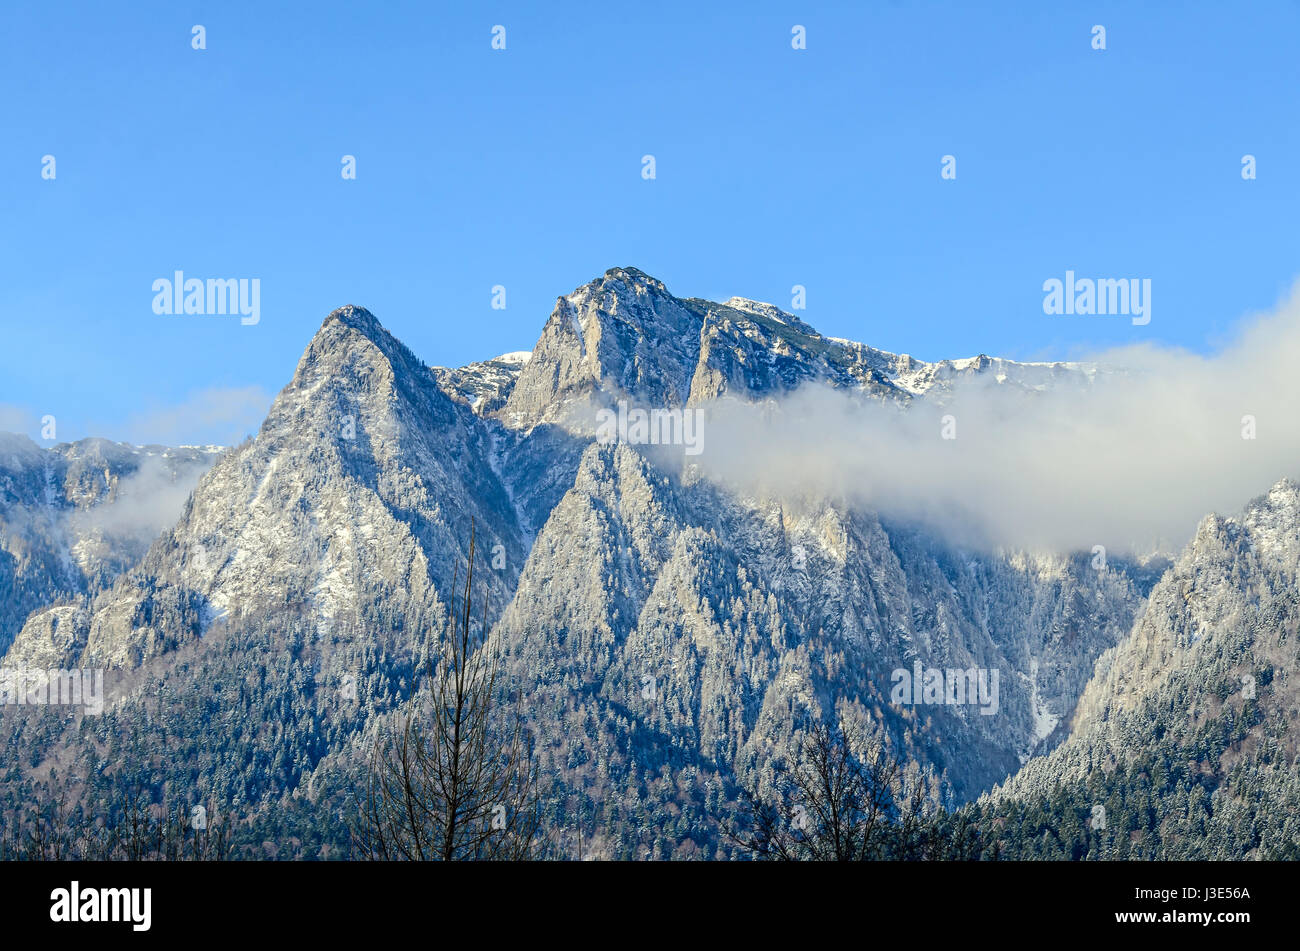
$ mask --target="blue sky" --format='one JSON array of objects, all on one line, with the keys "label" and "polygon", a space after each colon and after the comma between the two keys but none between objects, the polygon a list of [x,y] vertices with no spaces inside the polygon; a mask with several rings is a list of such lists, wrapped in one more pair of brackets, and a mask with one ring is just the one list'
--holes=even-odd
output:
[{"label": "blue sky", "polygon": [[[39,436],[36,416],[55,414],[60,441],[90,434],[143,441],[226,442],[257,425],[264,395],[278,391],[327,312],[347,302],[364,305],[427,362],[454,365],[532,346],[557,297],[615,265],[636,265],[682,296],[759,298],[789,308],[792,284],[807,287],[805,319],[824,332],[931,359],[986,353],[1038,360],[1142,340],[1213,351],[1244,315],[1272,307],[1300,275],[1299,4],[1121,4],[797,3],[221,3],[56,4],[9,0],[0,14],[0,285],[5,295],[0,353],[0,423]],[[187,276],[259,278],[261,321],[154,315],[152,282],[180,268]],[[1153,320],[1044,315],[1042,283],[1071,269],[1082,276],[1150,278]],[[1258,179],[1242,181],[1242,155],[1256,155]],[[342,155],[356,155],[357,180],[340,177]],[[943,155],[956,156],[957,179],[940,179]],[[491,287],[507,287],[507,309],[491,309]],[[1091,49],[1093,24],[1105,25],[1107,50]],[[655,155],[657,179],[642,180],[641,156]],[[806,26],[807,50],[791,49],[793,25]],[[206,50],[191,49],[192,25],[206,27]],[[491,49],[493,25],[506,26],[506,50]],[[45,154],[56,156],[56,179],[40,176]]]}]

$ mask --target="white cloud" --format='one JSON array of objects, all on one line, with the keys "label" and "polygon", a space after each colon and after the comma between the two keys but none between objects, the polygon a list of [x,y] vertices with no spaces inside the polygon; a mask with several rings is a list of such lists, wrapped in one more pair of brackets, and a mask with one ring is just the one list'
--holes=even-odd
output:
[{"label": "white cloud", "polygon": [[[1090,356],[1091,361],[1127,369],[1091,388],[1067,388],[1032,394],[992,385],[964,387],[942,408],[921,400],[904,413],[821,387],[801,389],[771,411],[732,403],[713,406],[700,463],[706,473],[752,492],[784,498],[831,497],[890,515],[935,523],[969,543],[1062,550],[1088,550],[1098,543],[1112,550],[1175,549],[1187,540],[1201,518],[1212,510],[1231,514],[1282,477],[1300,474],[1300,296],[1295,295],[1274,313],[1250,320],[1234,342],[1211,357],[1151,346],[1124,348]],[[957,439],[941,439],[941,416],[955,416]],[[1242,439],[1243,416],[1256,417],[1257,439]]]},{"label": "white cloud", "polygon": [[69,516],[75,532],[83,536],[97,531],[117,544],[131,542],[143,547],[176,522],[194,488],[209,466],[207,460],[191,465],[179,464],[172,470],[161,457],[147,457],[137,470],[119,482],[113,500],[89,509],[76,511]]}]

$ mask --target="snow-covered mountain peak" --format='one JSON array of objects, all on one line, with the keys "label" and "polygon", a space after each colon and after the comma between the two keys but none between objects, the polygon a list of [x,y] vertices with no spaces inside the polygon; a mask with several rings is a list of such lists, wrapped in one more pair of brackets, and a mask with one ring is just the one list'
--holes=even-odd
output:
[{"label": "snow-covered mountain peak", "polygon": [[762,316],[780,323],[798,325],[803,323],[796,318],[772,304],[738,296],[733,296],[724,302],[723,306],[750,314]]},{"label": "snow-covered mountain peak", "polygon": [[292,380],[277,398],[263,427],[286,419],[295,426],[297,418],[318,415],[320,399],[334,403],[330,410],[336,417],[349,416],[362,403],[370,404],[375,413],[386,414],[384,407],[399,395],[406,401],[423,403],[427,391],[437,389],[428,367],[397,339],[365,308],[348,305],[331,312],[312,339],[301,357]]},{"label": "snow-covered mountain peak", "polygon": [[329,314],[322,323],[322,331],[334,322],[371,336],[386,332],[376,317],[364,307],[348,304],[336,309]]},{"label": "snow-covered mountain peak", "polygon": [[601,278],[586,285],[590,287],[599,283],[619,283],[632,287],[665,295],[669,293],[665,284],[659,280],[634,267],[614,267],[607,270]]},{"label": "snow-covered mountain peak", "polygon": [[615,268],[559,298],[502,411],[502,418],[512,427],[529,429],[541,423],[564,420],[583,414],[583,407],[629,395],[642,402],[663,406],[681,406],[687,402],[699,351],[703,315],[670,294],[663,283],[634,268]]},{"label": "snow-covered mountain peak", "polygon": [[1288,477],[1274,484],[1268,492],[1247,504],[1240,520],[1247,528],[1260,555],[1274,565],[1287,567],[1300,574],[1300,484]]}]

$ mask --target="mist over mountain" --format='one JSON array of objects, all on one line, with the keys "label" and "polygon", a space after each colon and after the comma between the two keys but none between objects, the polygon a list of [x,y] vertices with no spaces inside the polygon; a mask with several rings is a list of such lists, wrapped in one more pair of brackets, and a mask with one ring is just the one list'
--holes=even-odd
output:
[{"label": "mist over mountain", "polygon": [[710,420],[710,450],[698,460],[706,472],[748,491],[822,495],[894,516],[920,519],[949,537],[960,537],[972,544],[1064,551],[1091,550],[1096,544],[1117,552],[1177,552],[1206,511],[1233,511],[1279,477],[1300,475],[1300,423],[1293,409],[1300,401],[1300,300],[1293,296],[1276,311],[1245,324],[1231,343],[1209,358],[1147,345],[1091,355],[1086,363],[1038,368],[992,362],[983,372],[964,375],[905,415],[837,387],[808,386],[773,405],[725,401]]},{"label": "mist over mountain", "polygon": [[[38,565],[9,580],[15,637],[0,666],[107,668],[108,702],[101,717],[7,708],[0,739],[23,753],[0,782],[0,806],[66,789],[83,809],[107,809],[124,783],[220,803],[240,820],[241,842],[256,854],[306,858],[346,854],[371,738],[408,706],[424,665],[427,633],[443,631],[475,526],[491,641],[503,654],[509,690],[534,737],[552,829],[584,833],[594,856],[722,857],[733,853],[720,826],[739,806],[742,788],[771,789],[815,722],[849,722],[931,785],[937,805],[968,804],[1049,755],[1067,763],[1078,732],[1116,704],[1109,683],[1153,680],[1130,655],[1172,611],[1181,562],[1123,554],[1143,540],[1173,555],[1181,514],[1239,488],[1269,466],[1285,469],[1278,413],[1261,404],[1286,361],[1270,360],[1253,383],[1242,369],[1263,345],[1252,333],[1216,362],[1147,353],[1145,362],[1026,364],[983,356],[930,363],[823,336],[797,317],[756,301],[680,299],[636,268],[615,268],[558,300],[533,349],[458,368],[429,367],[361,307],[345,306],[327,316],[253,439],[192,464],[205,470],[189,492],[174,463],[133,467],[141,492],[119,479],[118,508],[76,507],[99,492],[98,477],[49,476],[53,451],[12,442],[5,525],[46,525],[50,484],[64,485],[70,524],[122,540],[161,526],[146,548],[98,558],[93,585],[53,529],[6,529],[6,539],[44,538]],[[1258,544],[1230,557],[1226,585],[1282,585],[1274,562],[1292,557],[1298,525],[1282,497]],[[997,695],[948,700],[898,688],[914,672],[970,671]],[[1171,483],[1166,460],[1137,458],[1143,431],[1154,449],[1184,462],[1228,457],[1219,474]],[[1225,430],[1185,446],[1179,441],[1204,423],[1218,392]],[[701,413],[701,453],[683,451],[684,414]],[[1188,403],[1185,415],[1147,405],[1165,385]],[[1239,418],[1249,404],[1270,428],[1243,442]],[[614,440],[598,435],[611,418],[634,421]],[[1258,332],[1292,326],[1289,310]],[[1235,631],[1226,607],[1210,619]]]},{"label": "mist over mountain", "polygon": [[162,530],[174,523],[199,478],[221,452],[218,448],[135,446],[93,438],[42,449],[25,437],[0,432],[0,642],[6,649],[30,612],[57,599],[94,592],[140,559]]},{"label": "mist over mountain", "polygon": [[1101,655],[1092,679],[1076,707],[1069,739],[1049,755],[1029,762],[1025,768],[981,800],[977,810],[991,841],[999,840],[1008,858],[1300,859],[1300,780],[1294,724],[1300,712],[1295,673],[1300,614],[1300,484],[1283,479],[1234,516],[1207,516],[1184,551],[1152,591],[1145,612],[1128,637]]}]

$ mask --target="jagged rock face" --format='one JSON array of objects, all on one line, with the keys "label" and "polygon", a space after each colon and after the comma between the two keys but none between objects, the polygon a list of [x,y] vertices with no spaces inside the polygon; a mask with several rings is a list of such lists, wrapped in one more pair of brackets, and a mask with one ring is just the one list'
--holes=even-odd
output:
[{"label": "jagged rock face", "polygon": [[1185,762],[1202,756],[1174,750],[1203,744],[1205,726],[1235,725],[1242,733],[1213,748],[1216,755],[1198,764],[1207,784],[1226,783],[1231,765],[1253,755],[1261,771],[1275,766],[1285,773],[1291,796],[1300,794],[1294,763],[1300,749],[1290,727],[1300,712],[1300,682],[1294,676],[1300,620],[1300,485],[1285,479],[1235,517],[1208,516],[1166,575],[1153,587],[1145,611],[1129,637],[1102,655],[1077,707],[1070,738],[1049,756],[1032,762],[994,795],[999,798],[1041,794],[1063,780],[1078,780],[1101,768],[1109,769],[1144,754]]},{"label": "jagged rock face", "polygon": [[473,363],[459,368],[432,367],[437,383],[449,397],[467,404],[477,415],[493,413],[502,408],[519,375],[531,356],[531,352],[514,352],[499,356],[491,360]]},{"label": "jagged rock face", "polygon": [[6,665],[12,667],[27,667],[39,669],[68,669],[70,660],[79,656],[85,645],[90,619],[87,603],[83,600],[76,600],[71,603],[48,606],[33,613],[24,626],[22,636],[12,647],[6,657]]},{"label": "jagged rock face", "polygon": [[[255,438],[231,450],[201,479],[178,521],[111,587],[30,617],[7,661],[126,668],[197,693],[212,689],[191,678],[204,651],[230,652],[228,664],[266,670],[306,655],[265,635],[265,618],[311,641],[330,628],[346,629],[347,650],[397,694],[427,625],[437,628],[465,560],[471,520],[479,536],[479,572],[521,702],[557,775],[574,790],[623,788],[665,765],[677,768],[685,790],[745,782],[788,753],[803,722],[848,706],[908,760],[946,776],[955,799],[971,798],[1060,740],[1096,657],[1128,632],[1147,590],[1141,573],[1121,564],[1098,573],[1085,557],[968,552],[919,527],[890,524],[873,514],[804,500],[739,498],[667,457],[594,442],[585,412],[621,399],[675,409],[724,395],[758,401],[813,381],[900,404],[938,400],[968,379],[1033,389],[1092,379],[1088,367],[1023,365],[983,358],[933,365],[827,337],[773,306],[735,298],[725,304],[679,299],[636,269],[620,268],[560,299],[528,360],[510,357],[450,370],[423,365],[361,308],[345,307],[327,317]],[[996,714],[968,705],[897,703],[894,672],[922,667],[998,672]],[[326,749],[295,750],[307,782],[317,764],[345,757],[357,736],[340,732]],[[376,618],[405,637],[381,641]]]},{"label": "jagged rock face", "polygon": [[220,448],[133,446],[93,438],[43,449],[25,437],[0,433],[0,652],[7,648],[29,614],[55,601],[99,590],[140,559],[159,532],[174,519],[186,495],[220,453]]},{"label": "jagged rock face", "polygon": [[701,317],[667,292],[663,284],[632,269],[620,268],[560,299],[500,415],[511,428],[528,428],[542,423],[569,422],[588,405],[605,405],[609,400],[633,396],[654,406],[679,407],[686,403],[698,356]]},{"label": "jagged rock face", "polygon": [[499,416],[511,428],[526,428],[544,422],[578,424],[589,417],[588,409],[626,397],[648,406],[670,408],[704,403],[725,393],[743,399],[778,396],[811,381],[852,390],[866,397],[904,402],[927,393],[937,402],[962,382],[984,381],[1030,390],[1092,382],[1099,370],[1082,364],[1023,364],[982,356],[933,364],[877,350],[855,342],[825,337],[800,319],[769,304],[733,297],[725,304],[673,297],[660,282],[633,268],[616,268],[559,300],[527,365],[523,368]]},{"label": "jagged rock face", "polygon": [[414,610],[439,604],[439,591],[448,592],[456,563],[463,563],[472,518],[485,552],[501,544],[507,569],[483,575],[498,605],[507,599],[523,555],[520,531],[502,483],[494,473],[491,440],[468,408],[452,401],[439,389],[433,375],[364,310],[348,307],[331,314],[303,356],[291,383],[279,394],[256,438],[229,452],[199,484],[178,524],[159,539],[134,571],[94,600],[80,664],[133,665],[200,635],[212,621],[234,612],[247,616],[292,604],[320,620],[348,619],[377,602],[392,602]]},{"label": "jagged rock face", "polygon": [[[688,484],[659,472],[636,451],[621,445],[587,449],[572,488],[555,508],[532,549],[516,595],[498,629],[529,695],[545,696],[580,683],[611,721],[634,714],[643,727],[661,732],[678,751],[735,768],[758,758],[757,751],[783,748],[798,722],[830,713],[840,698],[852,699],[915,760],[949,776],[959,798],[971,796],[1011,773],[1026,757],[1060,740],[1057,722],[1068,718],[1094,657],[1127,633],[1142,595],[1124,571],[1095,572],[1086,558],[989,557],[960,552],[913,528],[886,526],[873,516],[827,507],[804,511],[742,503],[703,483]],[[898,705],[892,699],[893,672],[919,662],[928,667],[999,670],[998,712],[986,716],[973,706]],[[583,714],[553,731],[567,745],[597,746],[610,725]]]},{"label": "jagged rock face", "polygon": [[1247,506],[1240,517],[1207,516],[1169,573],[1153,588],[1144,616],[1129,639],[1106,654],[1080,702],[1075,728],[1080,730],[1133,709],[1144,695],[1159,690],[1172,672],[1196,664],[1196,656],[1214,649],[1215,637],[1242,630],[1256,622],[1278,598],[1293,595],[1300,585],[1300,485],[1285,479]]}]

